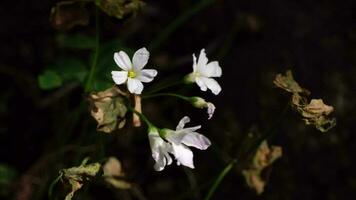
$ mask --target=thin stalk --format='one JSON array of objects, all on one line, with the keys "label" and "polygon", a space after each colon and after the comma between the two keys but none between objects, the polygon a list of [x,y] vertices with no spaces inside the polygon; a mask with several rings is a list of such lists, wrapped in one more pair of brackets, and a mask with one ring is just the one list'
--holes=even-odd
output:
[{"label": "thin stalk", "polygon": [[155,93],[164,89],[165,89],[176,86],[184,82],[183,80],[181,80],[165,85],[162,86],[154,89],[146,93],[145,94],[147,95]]},{"label": "thin stalk", "polygon": [[232,160],[220,173],[217,178],[214,182],[205,198],[203,199],[206,200],[210,200],[213,195],[218,187],[221,183],[225,177],[231,170],[235,164],[236,162],[236,160]]},{"label": "thin stalk", "polygon": [[142,96],[142,99],[152,98],[156,97],[165,96],[170,96],[179,98],[190,102],[189,99],[190,98],[182,95],[181,95],[173,93],[159,93],[155,94]]},{"label": "thin stalk", "polygon": [[95,26],[96,32],[95,43],[94,56],[91,68],[89,74],[89,75],[86,82],[85,88],[85,92],[88,92],[91,88],[93,80],[95,75],[97,63],[99,51],[99,12],[97,6],[95,9]]},{"label": "thin stalk", "polygon": [[135,110],[133,107],[130,106],[126,107],[132,112],[139,116],[141,120],[142,120],[146,123],[148,127],[155,127],[148,119],[145,115]]}]

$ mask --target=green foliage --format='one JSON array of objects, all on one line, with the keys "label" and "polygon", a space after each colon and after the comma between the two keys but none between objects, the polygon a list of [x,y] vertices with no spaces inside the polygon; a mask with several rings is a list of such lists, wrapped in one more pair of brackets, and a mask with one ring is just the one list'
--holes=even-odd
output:
[{"label": "green foliage", "polygon": [[12,181],[16,178],[18,173],[17,172],[16,170],[9,166],[4,164],[0,164],[0,196],[3,196],[8,195],[9,192],[8,187]]},{"label": "green foliage", "polygon": [[46,70],[40,75],[39,75],[38,79],[38,83],[40,88],[46,90],[54,89],[60,87],[62,84],[62,79],[57,72],[56,72],[52,70]]},{"label": "green foliage", "polygon": [[63,85],[63,83],[69,82],[71,81],[83,83],[85,79],[88,72],[85,65],[81,60],[73,58],[66,58],[62,57],[62,58],[57,59],[55,63],[48,67],[49,69],[45,70],[40,76],[39,74],[38,80],[39,86],[41,89],[48,90],[57,88]]},{"label": "green foliage", "polygon": [[90,49],[94,49],[95,47],[95,37],[88,36],[83,34],[71,34],[73,35],[65,34],[60,34],[56,36],[56,41],[59,46],[67,48],[80,49],[85,50]]}]

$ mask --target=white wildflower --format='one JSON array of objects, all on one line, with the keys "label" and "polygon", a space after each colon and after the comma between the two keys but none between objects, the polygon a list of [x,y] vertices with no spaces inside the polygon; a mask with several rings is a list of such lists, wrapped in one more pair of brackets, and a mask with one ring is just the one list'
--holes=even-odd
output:
[{"label": "white wildflower", "polygon": [[196,82],[202,91],[207,91],[207,89],[210,89],[214,95],[220,94],[221,88],[218,82],[214,79],[211,77],[221,77],[222,73],[222,69],[219,65],[218,61],[213,61],[208,63],[208,59],[206,56],[205,49],[202,49],[199,56],[198,61],[197,60],[194,54],[193,55],[193,71],[192,73],[188,75],[187,81],[190,82]]},{"label": "white wildflower", "polygon": [[184,128],[184,125],[190,121],[190,117],[184,116],[180,121],[175,130],[165,129],[162,130],[165,139],[171,144],[172,148],[172,153],[175,157],[178,165],[182,164],[183,165],[194,169],[193,156],[193,152],[187,147],[194,147],[203,150],[207,149],[211,144],[209,139],[203,135],[196,132],[201,126],[199,126]]},{"label": "white wildflower", "polygon": [[114,60],[118,66],[123,70],[119,71],[113,71],[111,72],[114,82],[118,85],[126,83],[129,91],[131,93],[137,94],[141,94],[144,87],[142,82],[147,83],[152,81],[157,74],[157,71],[154,69],[143,69],[147,63],[149,58],[149,53],[146,48],[143,47],[135,52],[131,61],[128,55],[123,51],[118,52],[114,53]]}]

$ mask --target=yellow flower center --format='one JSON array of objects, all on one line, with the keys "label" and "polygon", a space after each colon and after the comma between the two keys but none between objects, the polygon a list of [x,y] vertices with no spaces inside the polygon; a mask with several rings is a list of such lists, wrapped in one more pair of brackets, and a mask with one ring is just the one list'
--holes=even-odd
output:
[{"label": "yellow flower center", "polygon": [[131,70],[131,71],[128,72],[128,77],[131,78],[135,78],[136,77],[136,73],[135,72]]}]

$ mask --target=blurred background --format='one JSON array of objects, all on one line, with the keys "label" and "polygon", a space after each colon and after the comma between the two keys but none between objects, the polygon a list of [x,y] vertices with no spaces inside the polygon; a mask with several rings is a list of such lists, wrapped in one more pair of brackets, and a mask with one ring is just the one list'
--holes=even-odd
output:
[{"label": "blurred background", "polygon": [[[234,0],[168,1],[158,0],[135,4],[130,1],[102,0],[99,7],[92,2],[72,1],[67,2],[34,0],[30,1],[3,1],[0,10],[0,89],[0,199],[47,199],[49,186],[61,169],[76,166],[88,155],[94,163],[113,155],[121,161],[128,180],[136,185],[136,190],[119,190],[100,183],[88,183],[74,195],[74,199],[203,199],[217,176],[227,164],[226,157],[240,159],[236,156],[246,143],[274,127],[269,143],[283,147],[283,156],[274,163],[264,193],[256,195],[254,191],[248,188],[240,171],[233,169],[220,184],[212,199],[351,199],[356,193],[356,181],[355,166],[356,139],[354,131],[356,93],[356,1],[284,1],[280,0],[260,1],[254,0],[246,1]],[[85,87],[85,82],[94,58],[97,31],[100,40],[96,71],[90,91],[100,91],[113,85],[110,72],[117,68],[112,58],[114,51],[125,50],[130,56],[140,47],[147,47],[151,54],[148,66],[160,71],[154,82],[145,85],[148,91],[162,84],[177,80],[192,71],[192,53],[198,54],[202,48],[206,49],[209,60],[218,60],[223,70],[223,76],[217,79],[223,89],[218,96],[202,93],[196,85],[166,89],[189,96],[199,95],[214,103],[217,108],[214,117],[208,121],[205,111],[196,109],[183,101],[169,97],[147,99],[142,102],[144,114],[160,127],[173,128],[184,115],[192,116],[192,125],[202,124],[201,132],[212,140],[213,146],[206,151],[193,150],[196,169],[192,170],[173,164],[160,173],[153,170],[153,163],[145,127],[135,128],[129,123],[122,129],[109,134],[96,131],[96,122],[90,115]],[[291,68],[297,83],[311,91],[311,98],[321,98],[335,109],[333,115],[337,120],[337,125],[327,133],[322,133],[313,127],[305,125],[298,114],[289,109],[281,122],[274,125],[289,102],[289,96],[283,91],[275,87],[272,81],[277,73],[283,73]],[[68,189],[59,182],[53,189],[52,199],[63,199]],[[117,2],[126,4],[121,13],[112,11]]]}]

